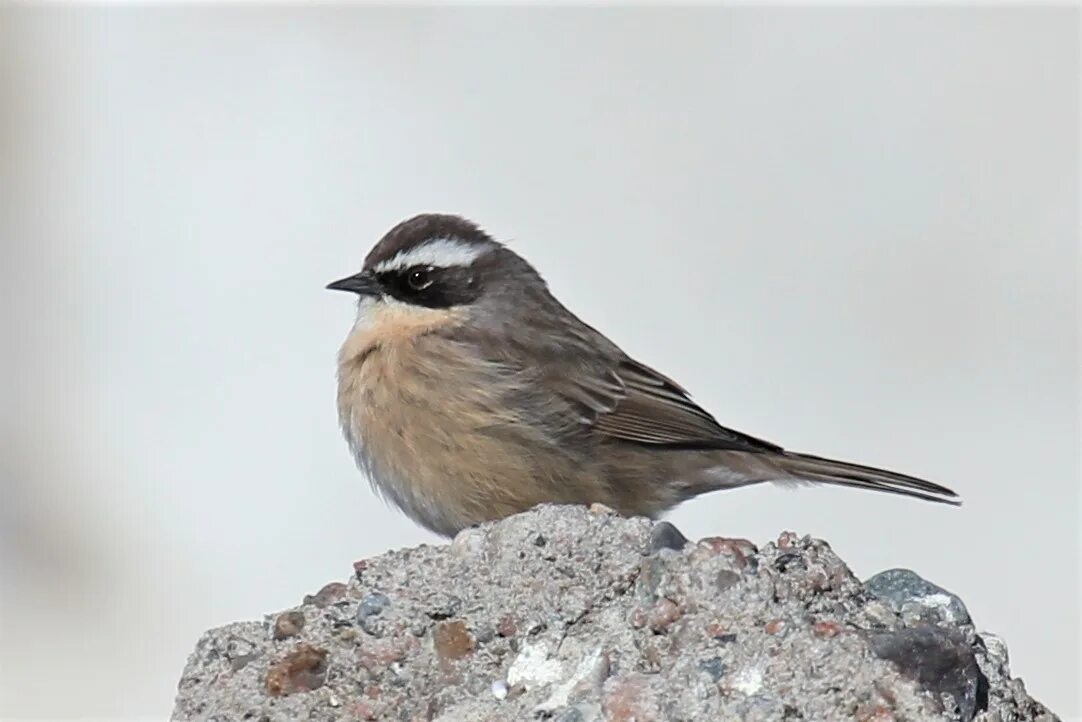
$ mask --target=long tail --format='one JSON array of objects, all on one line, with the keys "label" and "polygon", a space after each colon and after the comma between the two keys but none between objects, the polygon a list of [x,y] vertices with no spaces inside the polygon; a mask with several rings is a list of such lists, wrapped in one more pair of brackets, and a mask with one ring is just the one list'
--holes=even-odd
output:
[{"label": "long tail", "polygon": [[946,487],[918,478],[882,469],[792,452],[784,452],[776,456],[771,455],[770,460],[795,480],[825,483],[910,496],[930,501],[960,506],[962,502],[957,493]]}]

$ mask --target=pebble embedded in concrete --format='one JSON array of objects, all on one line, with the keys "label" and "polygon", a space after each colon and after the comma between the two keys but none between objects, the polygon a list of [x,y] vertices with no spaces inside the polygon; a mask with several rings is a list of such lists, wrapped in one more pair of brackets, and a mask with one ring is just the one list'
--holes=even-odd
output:
[{"label": "pebble embedded in concrete", "polygon": [[943,622],[955,625],[963,625],[971,623],[967,608],[960,598],[948,591],[926,580],[911,570],[905,569],[890,569],[875,575],[864,583],[866,588],[878,598],[890,605],[892,609],[909,622]]}]

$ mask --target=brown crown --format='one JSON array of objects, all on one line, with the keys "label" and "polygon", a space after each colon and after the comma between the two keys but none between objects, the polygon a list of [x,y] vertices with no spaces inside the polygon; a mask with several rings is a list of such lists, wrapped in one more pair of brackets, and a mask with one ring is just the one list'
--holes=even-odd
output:
[{"label": "brown crown", "polygon": [[404,251],[433,239],[452,239],[466,243],[490,244],[495,243],[481,228],[471,221],[456,215],[430,213],[417,215],[394,226],[372,249],[365,258],[364,267],[370,268]]}]

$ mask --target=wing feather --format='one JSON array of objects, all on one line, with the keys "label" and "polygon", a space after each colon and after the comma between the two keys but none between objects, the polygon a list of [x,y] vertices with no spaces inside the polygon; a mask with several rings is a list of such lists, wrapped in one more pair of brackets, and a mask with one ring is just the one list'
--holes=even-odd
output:
[{"label": "wing feather", "polygon": [[723,449],[751,452],[780,452],[779,446],[720,425],[713,416],[693,401],[687,391],[672,379],[629,357],[608,339],[564,310],[562,314],[532,314],[525,320],[532,333],[518,335],[511,341],[484,328],[456,328],[455,335],[469,343],[487,360],[506,367],[525,382],[508,386],[515,390],[504,399],[506,403],[532,409],[520,418],[537,418],[539,414],[555,425],[554,415],[572,422],[571,435],[586,433],[601,441],[673,448]]},{"label": "wing feather", "polygon": [[597,432],[612,439],[652,445],[728,449],[747,451],[779,451],[780,447],[722,426],[706,411],[694,402],[686,391],[672,380],[627,357],[620,365],[616,373],[624,382],[625,393],[615,404],[611,411],[596,415],[593,427]]}]

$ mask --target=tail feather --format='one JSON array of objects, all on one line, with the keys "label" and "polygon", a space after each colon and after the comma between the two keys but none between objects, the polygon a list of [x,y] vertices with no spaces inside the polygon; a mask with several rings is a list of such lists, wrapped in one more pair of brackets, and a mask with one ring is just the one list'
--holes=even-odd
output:
[{"label": "tail feather", "polygon": [[957,493],[946,487],[918,478],[883,469],[790,452],[771,459],[777,466],[797,480],[825,483],[897,494],[958,506],[962,503]]}]

